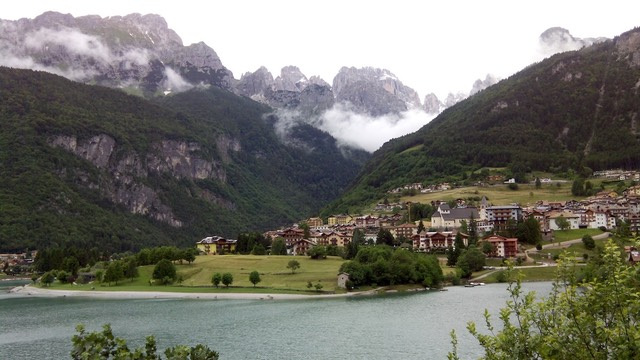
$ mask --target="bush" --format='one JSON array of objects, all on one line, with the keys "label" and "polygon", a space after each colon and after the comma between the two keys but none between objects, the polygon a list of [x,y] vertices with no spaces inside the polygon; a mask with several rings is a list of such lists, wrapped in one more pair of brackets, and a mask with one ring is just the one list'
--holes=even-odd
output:
[{"label": "bush", "polygon": [[594,239],[589,235],[585,235],[582,237],[582,241],[584,246],[587,250],[592,250],[596,247]]},{"label": "bush", "polygon": [[[162,358],[157,354],[157,346],[154,336],[147,336],[144,348],[134,348],[132,352],[127,345],[127,340],[114,336],[111,328],[109,324],[104,325],[102,333],[98,331],[89,333],[86,332],[84,325],[80,324],[76,326],[77,334],[72,337],[73,348],[70,355],[72,359],[108,359],[112,353],[114,358],[123,359],[158,359]],[[164,352],[168,359],[212,360],[218,360],[219,354],[201,343],[193,347],[183,345],[167,348]]]},{"label": "bush", "polygon": [[445,277],[445,280],[453,285],[460,285],[461,281],[461,275],[459,271],[456,271],[452,273],[448,273]]},{"label": "bush", "polygon": [[540,251],[543,248],[541,243],[537,243],[536,246],[536,250]]},{"label": "bush", "polygon": [[503,271],[499,271],[496,275],[496,281],[499,283],[504,283],[508,281],[509,281],[508,275],[507,275],[506,271],[502,270]]},{"label": "bush", "polygon": [[69,279],[70,274],[67,272],[63,270],[59,270],[56,276],[60,283],[66,283],[70,280]]},{"label": "bush", "polygon": [[322,246],[314,246],[308,250],[307,255],[312,259],[326,259],[327,255],[327,251],[326,247]]},{"label": "bush", "polygon": [[153,279],[159,280],[165,285],[175,280],[177,276],[176,269],[175,265],[170,261],[166,259],[161,259],[156,265],[153,271],[153,276],[152,274]]},{"label": "bush", "polygon": [[347,290],[350,291],[354,289],[354,282],[350,280],[347,280],[345,284]]}]

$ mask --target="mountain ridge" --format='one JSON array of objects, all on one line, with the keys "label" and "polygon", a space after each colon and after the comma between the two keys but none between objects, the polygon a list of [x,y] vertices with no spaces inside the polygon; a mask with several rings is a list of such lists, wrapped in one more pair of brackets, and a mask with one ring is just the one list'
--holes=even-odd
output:
[{"label": "mountain ridge", "polygon": [[388,190],[414,182],[429,183],[439,181],[463,182],[470,173],[484,167],[509,167],[514,174],[534,170],[552,172],[577,172],[615,168],[640,168],[640,138],[637,128],[637,117],[640,106],[640,30],[636,28],[612,39],[577,50],[557,54],[530,66],[506,79],[445,110],[431,122],[415,132],[387,142],[373,154],[348,192],[326,209],[324,213],[347,212],[383,198]]}]

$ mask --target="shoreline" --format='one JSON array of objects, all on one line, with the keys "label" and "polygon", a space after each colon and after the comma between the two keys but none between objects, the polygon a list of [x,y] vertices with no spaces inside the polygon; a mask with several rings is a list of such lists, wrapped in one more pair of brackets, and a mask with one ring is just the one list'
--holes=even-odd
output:
[{"label": "shoreline", "polygon": [[323,294],[313,295],[291,294],[242,293],[186,293],[162,291],[111,291],[89,290],[66,290],[46,289],[37,287],[33,287],[28,284],[27,285],[15,287],[9,291],[9,295],[36,297],[80,297],[102,299],[193,299],[216,300],[284,300],[317,299],[348,297],[352,296],[375,295],[378,289],[359,292],[353,292],[341,294]]}]

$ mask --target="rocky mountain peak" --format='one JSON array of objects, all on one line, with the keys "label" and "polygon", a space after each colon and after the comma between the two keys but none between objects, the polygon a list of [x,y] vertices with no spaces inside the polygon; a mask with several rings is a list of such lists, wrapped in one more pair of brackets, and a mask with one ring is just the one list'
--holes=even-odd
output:
[{"label": "rocky mountain peak", "polygon": [[559,52],[577,50],[583,47],[607,40],[608,39],[603,37],[595,38],[578,38],[573,36],[567,29],[560,27],[551,27],[543,32],[539,37],[539,43],[540,51],[543,56],[549,56]]},{"label": "rocky mountain peak", "polygon": [[101,84],[105,86],[135,88],[150,96],[162,90],[187,89],[202,83],[230,88],[233,78],[232,73],[224,67],[215,51],[202,42],[184,47],[181,39],[167,24],[161,16],[153,14],[131,14],[124,16],[102,17],[95,15],[78,17],[54,12],[47,12],[33,19],[21,19],[17,21],[0,20],[0,65],[21,68],[34,68],[57,74],[76,81]]},{"label": "rocky mountain peak", "polygon": [[308,80],[306,76],[302,73],[298,67],[294,66],[286,66],[281,69],[281,74],[275,80],[275,86],[274,90],[278,91],[279,90],[289,91],[300,92],[308,85]]},{"label": "rocky mountain peak", "polygon": [[443,105],[442,103],[434,93],[430,93],[425,96],[423,104],[423,108],[426,113],[431,115],[435,115],[441,112],[442,110]]},{"label": "rocky mountain peak", "polygon": [[356,110],[368,113],[373,116],[377,116],[405,111],[411,108],[417,108],[422,105],[416,91],[406,86],[392,73],[388,70],[369,67],[362,68],[348,67],[342,67],[333,81],[333,91],[337,101],[348,103]]},{"label": "rocky mountain peak", "polygon": [[244,73],[236,84],[235,89],[240,94],[252,98],[257,101],[265,102],[264,95],[265,91],[273,88],[275,82],[273,76],[266,67],[262,66],[253,73],[249,72]]},{"label": "rocky mountain peak", "polygon": [[475,81],[469,94],[469,96],[473,95],[486,88],[495,84],[501,80],[497,77],[491,74],[487,74],[484,80],[478,79]]}]

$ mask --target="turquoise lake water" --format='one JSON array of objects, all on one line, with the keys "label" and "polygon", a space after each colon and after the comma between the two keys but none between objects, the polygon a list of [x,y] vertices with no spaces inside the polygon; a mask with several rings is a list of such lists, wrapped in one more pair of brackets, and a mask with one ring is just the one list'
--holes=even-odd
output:
[{"label": "turquoise lake water", "polygon": [[[377,296],[324,299],[282,300],[160,300],[156,299],[116,300],[81,298],[48,298],[12,295],[6,292],[7,285],[0,295],[0,359],[68,359],[76,324],[84,323],[89,331],[100,330],[103,323],[110,323],[116,336],[128,339],[130,347],[143,345],[146,335],[155,335],[159,349],[179,344],[192,345],[202,343],[219,352],[221,359],[445,359],[451,348],[449,332],[455,328],[459,341],[459,352],[462,359],[477,358],[482,354],[475,340],[468,335],[465,328],[468,321],[475,321],[482,330],[484,325],[483,314],[485,308],[496,315],[507,299],[506,284],[495,284],[471,288],[453,287],[443,293],[437,291]],[[526,289],[544,295],[551,290],[550,282],[524,284]]]}]

